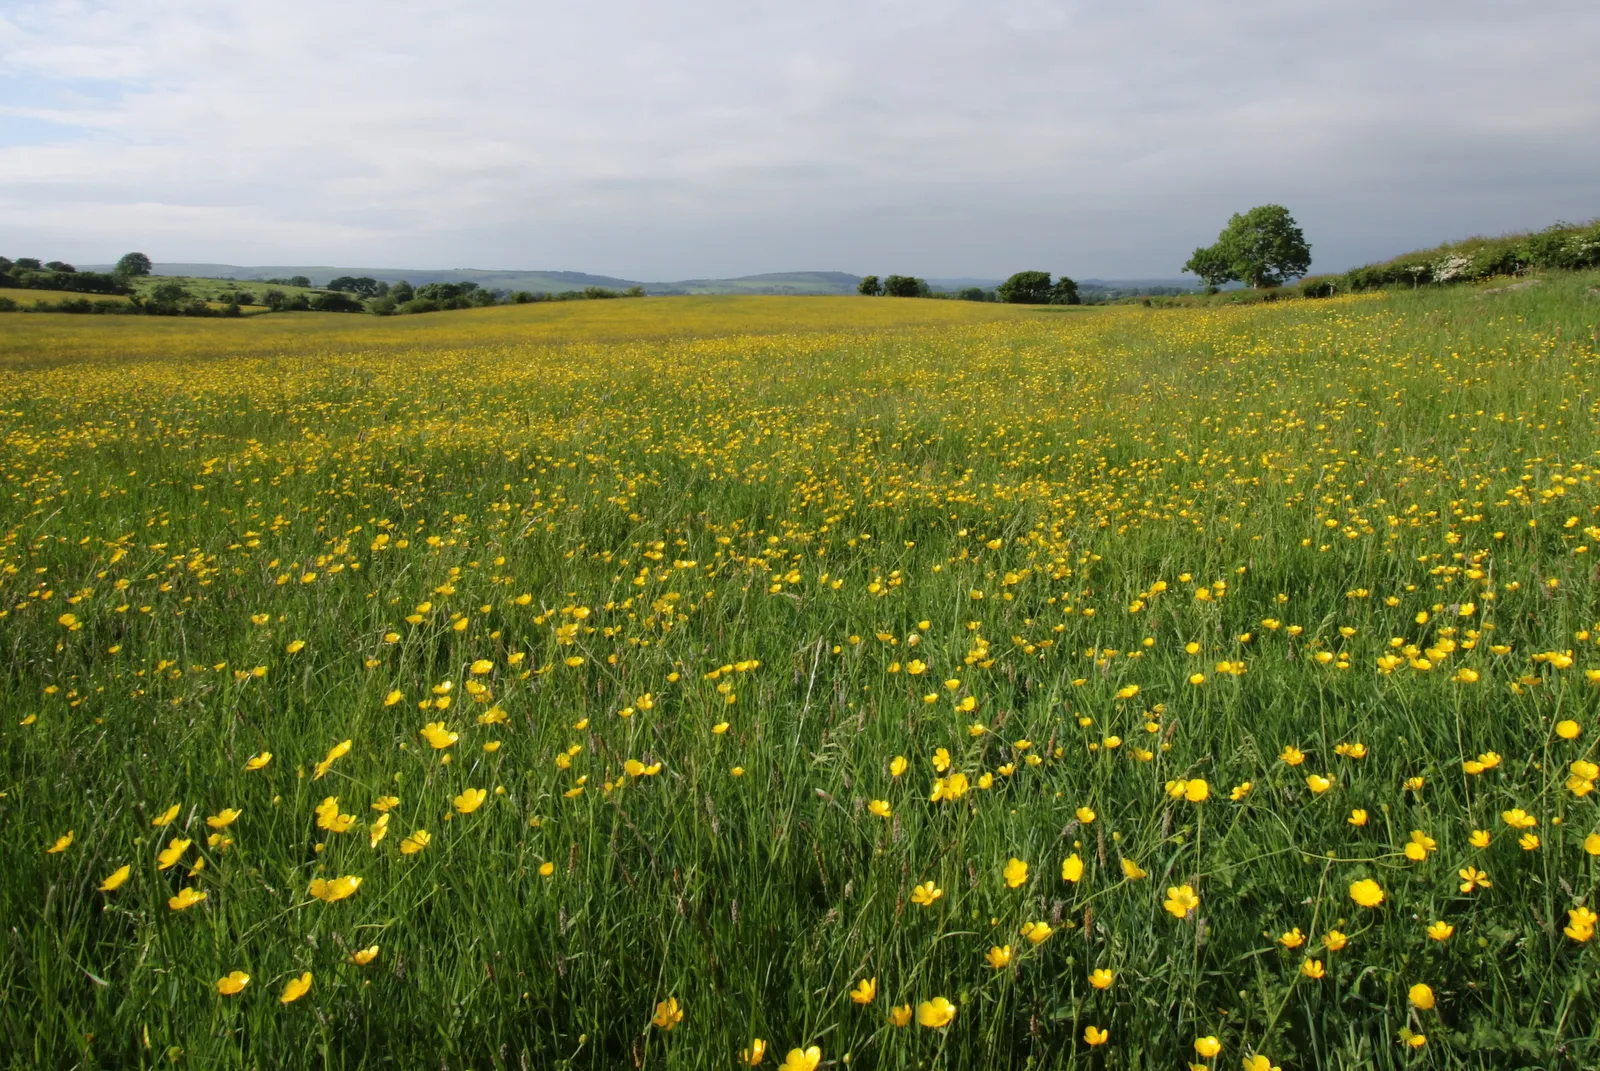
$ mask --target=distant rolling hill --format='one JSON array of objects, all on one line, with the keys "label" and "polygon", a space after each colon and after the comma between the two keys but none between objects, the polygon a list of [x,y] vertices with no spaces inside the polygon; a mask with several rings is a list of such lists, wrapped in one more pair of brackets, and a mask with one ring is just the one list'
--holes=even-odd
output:
[{"label": "distant rolling hill", "polygon": [[594,286],[622,290],[638,285],[651,294],[752,294],[833,295],[854,293],[861,277],[841,272],[795,272],[773,273],[721,279],[696,279],[666,282],[648,282],[580,272],[465,269],[400,269],[298,265],[245,266],[228,264],[159,262],[154,265],[155,275],[234,279],[245,281],[304,276],[319,287],[340,276],[368,277],[390,283],[406,280],[415,285],[433,282],[473,282],[486,289],[523,290],[538,292],[563,292]]},{"label": "distant rolling hill", "polygon": [[[662,282],[649,282],[581,272],[474,269],[403,269],[296,265],[245,266],[215,263],[155,263],[155,275],[248,281],[305,276],[317,287],[341,276],[367,277],[390,283],[406,280],[415,285],[434,282],[473,282],[487,289],[559,293],[593,287],[623,290],[638,285],[651,295],[757,294],[762,295],[838,295],[855,293],[862,276],[836,271],[779,272],[727,278],[704,278]],[[1198,288],[1193,280],[1173,279],[1110,280],[1080,279],[1080,287],[1086,295],[1094,292],[1137,293],[1152,287]],[[934,290],[952,292],[972,286],[991,291],[1002,280],[976,277],[928,278]],[[94,265],[88,269],[110,271],[110,265]]]}]

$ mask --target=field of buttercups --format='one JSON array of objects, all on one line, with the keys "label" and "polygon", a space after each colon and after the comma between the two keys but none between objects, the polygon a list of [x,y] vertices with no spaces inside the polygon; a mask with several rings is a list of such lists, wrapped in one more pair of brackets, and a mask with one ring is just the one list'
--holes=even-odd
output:
[{"label": "field of buttercups", "polygon": [[1506,295],[1425,292],[1224,308],[1031,310],[867,299],[671,299],[442,314],[419,326],[316,316],[240,322],[106,322],[42,315],[0,322],[0,919],[0,1066],[254,1068],[1209,1068],[1592,1067],[1600,1057],[1595,899],[1600,875],[1600,362],[1592,281],[1577,277]]}]

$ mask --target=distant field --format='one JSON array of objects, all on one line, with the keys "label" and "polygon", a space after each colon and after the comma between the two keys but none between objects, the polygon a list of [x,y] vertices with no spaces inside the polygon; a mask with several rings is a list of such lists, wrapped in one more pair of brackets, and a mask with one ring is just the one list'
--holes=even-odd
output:
[{"label": "distant field", "polygon": [[797,332],[806,333],[997,322],[1037,317],[1038,312],[1024,307],[965,302],[846,297],[817,298],[713,296],[555,302],[386,318],[349,314],[277,313],[241,321],[143,317],[87,322],[82,316],[41,314],[0,319],[0,360],[47,363],[84,357],[123,358],[143,356],[202,361],[236,354],[454,348]]},{"label": "distant field", "polygon": [[1437,290],[1227,307],[1048,311],[960,302],[849,298],[667,298],[482,309],[407,318],[283,313],[245,320],[0,315],[0,1067],[464,1069],[1073,1069],[1119,1071],[1589,1070],[1600,1064],[1600,309],[1593,276],[1565,276],[1519,292]]},{"label": "distant field", "polygon": [[125,295],[87,294],[58,291],[0,287],[0,297],[10,298],[19,304],[31,307],[35,302],[42,301],[48,304],[54,304],[62,300],[85,298],[92,301],[108,301],[125,303],[128,299]]}]

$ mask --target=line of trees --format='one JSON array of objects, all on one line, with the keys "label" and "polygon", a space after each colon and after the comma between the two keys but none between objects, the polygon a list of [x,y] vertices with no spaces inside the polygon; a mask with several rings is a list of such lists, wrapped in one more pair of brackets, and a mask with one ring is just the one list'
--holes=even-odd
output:
[{"label": "line of trees", "polygon": [[48,290],[111,295],[129,293],[131,289],[126,278],[120,277],[114,273],[80,272],[72,264],[57,260],[42,263],[38,258],[20,257],[14,260],[0,255],[0,287],[35,290]]},{"label": "line of trees", "polygon": [[857,287],[857,293],[866,296],[914,297],[929,297],[933,295],[932,289],[926,281],[917,277],[892,274],[881,279],[875,275],[868,275],[862,278]]},{"label": "line of trees", "polygon": [[936,291],[923,279],[914,276],[890,275],[881,279],[875,275],[864,276],[857,285],[858,294],[869,296],[936,298],[975,301],[997,301],[1021,304],[1051,304],[1072,305],[1081,304],[1077,283],[1064,275],[1053,281],[1049,272],[1026,271],[1014,274],[993,291],[974,286],[961,289],[953,293]]},{"label": "line of trees", "polygon": [[[260,305],[273,312],[306,311],[389,315],[552,301],[608,299],[645,296],[638,285],[622,292],[595,286],[560,293],[486,289],[471,281],[414,285],[404,280],[391,284],[368,277],[341,276],[330,281],[326,288],[313,288],[307,276],[252,281],[267,286],[260,294],[235,280],[219,280],[220,291],[204,295],[177,279],[165,279],[136,288],[133,281],[151,276],[154,264],[143,252],[123,255],[111,273],[78,272],[73,265],[60,261],[42,262],[35,258],[0,258],[0,287],[124,296],[126,301],[59,300],[51,304],[37,299],[29,311],[199,316],[241,316],[243,306]],[[0,312],[22,308],[14,298],[0,296]]]}]

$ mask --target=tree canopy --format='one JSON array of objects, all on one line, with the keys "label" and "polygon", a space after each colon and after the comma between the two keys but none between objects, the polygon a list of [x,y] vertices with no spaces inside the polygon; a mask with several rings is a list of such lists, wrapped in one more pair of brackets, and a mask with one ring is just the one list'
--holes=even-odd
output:
[{"label": "tree canopy", "polygon": [[1242,214],[1234,214],[1214,245],[1197,249],[1182,270],[1195,274],[1213,287],[1228,281],[1244,282],[1257,289],[1279,286],[1292,277],[1302,276],[1308,271],[1311,259],[1310,248],[1301,229],[1287,209],[1279,205],[1270,204],[1255,207]]},{"label": "tree canopy", "polygon": [[883,279],[882,289],[883,295],[898,297],[927,297],[931,292],[931,288],[922,278],[892,274]]},{"label": "tree canopy", "polygon": [[1076,282],[1064,275],[1052,284],[1050,272],[1040,271],[1022,271],[1014,274],[996,288],[996,295],[1001,302],[1020,304],[1052,304],[1075,305],[1081,302]]},{"label": "tree canopy", "polygon": [[120,257],[113,270],[113,274],[130,277],[151,275],[154,265],[148,256],[139,252],[130,252]]}]

